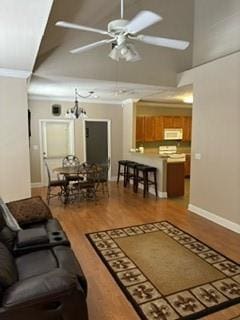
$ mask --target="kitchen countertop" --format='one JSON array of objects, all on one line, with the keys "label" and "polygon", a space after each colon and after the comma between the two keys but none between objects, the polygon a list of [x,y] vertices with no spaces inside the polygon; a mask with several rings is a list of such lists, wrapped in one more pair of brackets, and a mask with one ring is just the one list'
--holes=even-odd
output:
[{"label": "kitchen countertop", "polygon": [[[177,147],[177,151],[178,155],[180,153],[191,154],[191,148],[189,147]],[[149,148],[145,147],[144,149],[144,153],[147,153],[158,154],[159,150],[159,148]]]},{"label": "kitchen countertop", "polygon": [[[160,161],[164,161],[168,162],[167,159],[168,161],[168,156],[161,156],[157,153],[150,152],[146,152],[142,153],[138,152],[130,151],[130,153],[137,156],[149,158],[154,159],[159,159]],[[171,162],[170,160],[169,163],[181,163],[186,161],[180,161],[177,159],[171,158]]]},{"label": "kitchen countertop", "polygon": [[158,158],[162,160],[167,159],[167,157],[160,157],[158,153],[146,152],[143,153],[139,152],[130,151],[131,154],[139,156],[154,158]]}]

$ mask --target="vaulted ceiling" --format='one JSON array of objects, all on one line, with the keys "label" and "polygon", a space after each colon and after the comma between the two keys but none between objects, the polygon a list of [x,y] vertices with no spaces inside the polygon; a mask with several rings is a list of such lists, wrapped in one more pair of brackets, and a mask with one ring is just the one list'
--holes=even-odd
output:
[{"label": "vaulted ceiling", "polygon": [[[89,32],[64,29],[55,26],[56,21],[62,20],[105,30],[109,21],[120,18],[120,0],[58,0],[54,2],[35,65],[34,70],[34,75],[30,89],[32,95],[42,95],[47,83],[55,88],[59,82],[68,84],[72,83],[77,86],[84,91],[93,90],[97,87],[102,86],[103,80],[105,90],[114,86],[129,90],[138,92],[139,87],[146,89],[142,95],[152,94],[161,91],[166,87],[176,87],[177,74],[192,67],[193,18],[194,0],[125,0],[125,19],[131,19],[140,11],[145,9],[153,11],[161,15],[164,19],[148,29],[144,30],[145,34],[189,41],[191,45],[187,50],[182,51],[138,43],[136,43],[136,47],[142,57],[142,61],[131,63],[123,61],[116,62],[107,57],[111,49],[111,45],[96,48],[90,51],[76,55],[70,54],[68,50],[103,39],[105,36]],[[151,91],[146,92],[147,88]]]},{"label": "vaulted ceiling", "polygon": [[36,59],[42,37],[47,23],[53,0],[30,1],[26,0],[17,1],[13,0],[0,0],[0,67],[2,70],[10,70],[14,73],[14,70],[31,73]]}]

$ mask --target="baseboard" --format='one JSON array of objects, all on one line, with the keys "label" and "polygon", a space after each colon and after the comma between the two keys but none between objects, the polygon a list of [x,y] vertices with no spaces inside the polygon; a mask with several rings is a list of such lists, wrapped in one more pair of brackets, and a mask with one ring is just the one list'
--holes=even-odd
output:
[{"label": "baseboard", "polygon": [[[166,199],[164,198],[168,198],[167,193],[168,192],[162,192],[158,191],[157,194],[158,192],[158,197],[161,198]],[[155,196],[155,188],[150,186],[149,189],[149,193]],[[138,188],[142,190],[143,190],[143,187],[145,187],[141,184],[139,184]],[[133,182],[134,181],[130,180],[130,184],[133,184]]]},{"label": "baseboard", "polygon": [[215,214],[203,209],[191,204],[188,205],[188,210],[196,214],[209,220],[226,228],[237,233],[240,233],[240,225],[231,221],[221,217]]},{"label": "baseboard", "polygon": [[40,182],[36,182],[38,183],[31,183],[31,188],[39,188],[43,187],[43,184]]},{"label": "baseboard", "polygon": [[164,198],[164,199],[168,198],[167,192],[158,192],[158,194],[160,198]]}]

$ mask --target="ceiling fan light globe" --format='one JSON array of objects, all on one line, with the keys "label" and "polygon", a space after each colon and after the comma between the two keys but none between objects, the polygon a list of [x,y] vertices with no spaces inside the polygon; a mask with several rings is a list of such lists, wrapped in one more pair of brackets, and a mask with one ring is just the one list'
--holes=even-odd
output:
[{"label": "ceiling fan light globe", "polygon": [[120,52],[121,52],[121,55],[124,56],[128,54],[129,50],[127,47],[123,47]]},{"label": "ceiling fan light globe", "polygon": [[109,55],[110,58],[116,61],[119,61],[120,55],[119,56],[119,51],[115,46],[111,51]]}]

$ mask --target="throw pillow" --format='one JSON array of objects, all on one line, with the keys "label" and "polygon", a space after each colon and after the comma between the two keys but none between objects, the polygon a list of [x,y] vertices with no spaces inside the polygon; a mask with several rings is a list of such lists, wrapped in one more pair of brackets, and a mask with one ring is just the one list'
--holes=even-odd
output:
[{"label": "throw pillow", "polygon": [[41,222],[48,219],[51,219],[52,217],[51,211],[39,195],[38,197],[33,197],[21,200],[10,202],[7,205],[10,210],[21,226],[34,223]]}]

